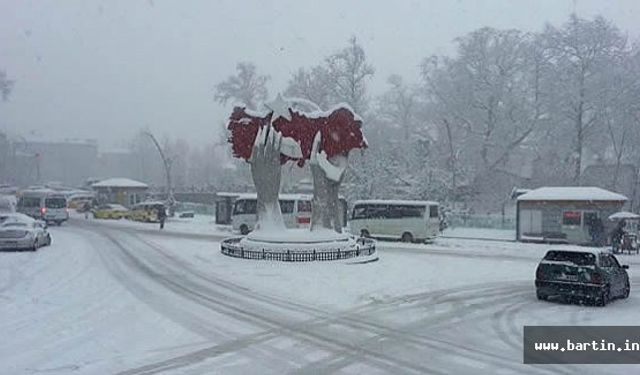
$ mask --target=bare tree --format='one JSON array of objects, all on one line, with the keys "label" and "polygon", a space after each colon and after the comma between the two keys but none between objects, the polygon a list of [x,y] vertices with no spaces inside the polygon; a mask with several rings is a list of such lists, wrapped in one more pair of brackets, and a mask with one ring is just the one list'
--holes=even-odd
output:
[{"label": "bare tree", "polygon": [[215,85],[215,100],[222,104],[226,104],[230,100],[236,100],[241,102],[250,109],[255,109],[259,102],[265,101],[268,96],[268,92],[266,85],[270,78],[268,75],[259,75],[254,64],[247,62],[241,62],[236,65],[237,74],[230,76],[225,80]]}]

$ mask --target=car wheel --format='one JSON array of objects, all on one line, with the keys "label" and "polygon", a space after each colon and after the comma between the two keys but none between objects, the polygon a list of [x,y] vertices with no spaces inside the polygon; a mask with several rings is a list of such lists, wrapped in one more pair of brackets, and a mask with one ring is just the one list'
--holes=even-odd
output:
[{"label": "car wheel", "polygon": [[630,283],[628,279],[627,278],[623,292],[622,297],[624,299],[628,298],[630,294]]},{"label": "car wheel", "polygon": [[62,221],[56,221],[56,225],[59,226],[61,226],[62,225]]},{"label": "car wheel", "polygon": [[536,291],[536,296],[538,300],[546,301],[548,298],[548,296],[544,294],[539,291]]},{"label": "car wheel", "polygon": [[402,234],[401,238],[402,242],[413,242],[413,235],[410,233],[408,232],[406,232]]},{"label": "car wheel", "polygon": [[361,237],[368,238],[370,237],[370,234],[368,230],[364,229],[362,229],[360,235]]},{"label": "car wheel", "polygon": [[610,295],[610,287],[606,286],[601,292],[600,296],[597,297],[595,302],[596,306],[600,306],[602,307],[606,306],[609,301]]},{"label": "car wheel", "polygon": [[240,232],[242,235],[246,235],[250,232],[249,231],[248,227],[244,224],[240,226]]}]

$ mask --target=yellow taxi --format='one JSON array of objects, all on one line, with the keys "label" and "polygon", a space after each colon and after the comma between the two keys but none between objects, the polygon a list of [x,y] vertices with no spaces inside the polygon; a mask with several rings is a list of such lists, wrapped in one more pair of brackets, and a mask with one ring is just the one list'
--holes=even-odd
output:
[{"label": "yellow taxi", "polygon": [[158,212],[162,210],[166,212],[166,208],[163,202],[157,201],[151,201],[149,202],[142,202],[137,204],[133,206],[130,212],[129,219],[137,221],[148,222],[159,222]]},{"label": "yellow taxi", "polygon": [[92,210],[93,217],[97,219],[117,219],[128,218],[130,213],[129,209],[119,204],[102,204]]}]

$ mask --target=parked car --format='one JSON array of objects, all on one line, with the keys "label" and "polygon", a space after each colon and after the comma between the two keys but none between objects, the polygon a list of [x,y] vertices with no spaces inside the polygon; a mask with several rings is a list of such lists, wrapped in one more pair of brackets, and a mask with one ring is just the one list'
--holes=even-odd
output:
[{"label": "parked car", "polygon": [[11,214],[0,214],[0,249],[21,250],[28,250],[35,251],[42,246],[47,246],[51,244],[51,237],[46,228],[46,223],[38,220],[35,220],[25,215],[17,213]]},{"label": "parked car", "polygon": [[60,225],[69,218],[67,206],[67,200],[65,196],[52,190],[44,189],[39,189],[35,190],[28,190],[21,192],[17,205],[17,211],[33,218],[42,220],[48,223],[54,223]]},{"label": "parked car", "polygon": [[166,207],[164,203],[159,201],[147,201],[139,203],[132,207],[129,218],[132,220],[146,222],[159,222],[158,212],[162,211],[161,210],[166,212]]},{"label": "parked car", "polygon": [[75,194],[68,198],[68,208],[72,209],[76,209],[80,213],[87,203],[92,204],[95,198],[93,194],[87,193],[85,194]]},{"label": "parked car", "polygon": [[614,255],[603,250],[592,250],[582,248],[574,250],[549,250],[539,264],[536,271],[536,278],[535,282],[537,298],[543,300],[555,296],[575,298],[581,301],[591,301],[600,306],[605,306],[612,298],[627,298],[630,293],[630,280],[627,272],[628,266],[620,264]]},{"label": "parked car", "polygon": [[14,196],[2,195],[0,195],[0,213],[15,213],[16,211],[16,200]]},{"label": "parked car", "polygon": [[92,210],[93,217],[99,219],[117,219],[128,218],[130,213],[129,209],[119,204],[103,204]]},{"label": "parked car", "polygon": [[178,215],[179,218],[193,218],[195,217],[195,213],[192,211],[182,211],[184,212],[180,212]]}]

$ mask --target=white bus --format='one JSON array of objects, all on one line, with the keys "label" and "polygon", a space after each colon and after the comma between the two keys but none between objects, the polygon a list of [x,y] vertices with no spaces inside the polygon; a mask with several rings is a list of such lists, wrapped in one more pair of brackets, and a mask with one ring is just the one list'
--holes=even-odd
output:
[{"label": "white bus", "polygon": [[27,190],[20,192],[20,196],[16,208],[17,212],[30,216],[36,219],[42,220],[48,223],[53,222],[60,225],[69,218],[67,206],[67,200],[64,195],[55,191],[47,189],[42,189],[38,190]]},{"label": "white bus", "polygon": [[[312,201],[312,195],[302,194],[279,194],[279,201],[284,223],[287,228],[305,228],[309,227],[311,222]],[[242,234],[246,234],[253,230],[257,220],[257,195],[254,193],[242,193],[237,195],[235,199],[231,218],[233,230],[238,231]],[[343,207],[342,222],[342,226],[346,224],[347,208],[346,201],[340,197],[341,205]]]},{"label": "white bus", "polygon": [[351,233],[365,237],[372,237],[384,239],[399,239],[406,242],[424,242],[432,240],[438,235],[440,227],[439,210],[439,202],[429,201],[391,200],[361,200],[355,202],[349,225]]}]

